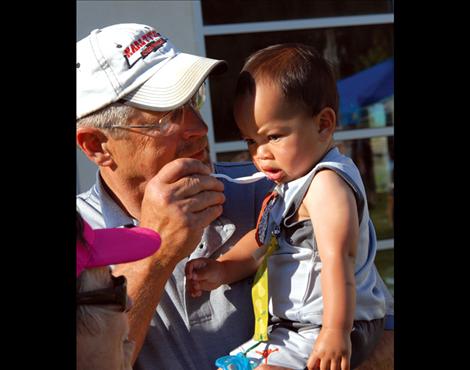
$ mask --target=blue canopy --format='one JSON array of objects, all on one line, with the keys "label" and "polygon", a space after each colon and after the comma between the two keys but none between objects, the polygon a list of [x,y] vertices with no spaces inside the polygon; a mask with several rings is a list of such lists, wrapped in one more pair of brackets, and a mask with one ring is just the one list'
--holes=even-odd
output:
[{"label": "blue canopy", "polygon": [[394,94],[394,61],[392,57],[387,60],[344,79],[340,80],[337,84],[340,98],[340,105],[339,109],[340,117],[341,124],[357,124],[359,121],[359,110],[364,107],[380,101]]}]

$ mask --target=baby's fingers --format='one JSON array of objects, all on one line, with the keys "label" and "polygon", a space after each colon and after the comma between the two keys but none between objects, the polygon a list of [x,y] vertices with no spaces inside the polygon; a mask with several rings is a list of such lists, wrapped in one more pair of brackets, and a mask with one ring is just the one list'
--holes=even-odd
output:
[{"label": "baby's fingers", "polygon": [[191,281],[188,285],[188,290],[191,297],[195,298],[201,296],[202,292],[202,291],[198,282],[194,281]]},{"label": "baby's fingers", "polygon": [[320,370],[330,370],[330,361],[325,359],[322,359],[320,365]]},{"label": "baby's fingers", "polygon": [[330,363],[330,365],[329,369],[332,370],[341,370],[340,366],[341,364],[341,360],[337,361],[336,359],[332,359]]},{"label": "baby's fingers", "polygon": [[313,352],[308,360],[307,365],[308,370],[318,370],[320,367],[320,360],[317,355]]},{"label": "baby's fingers", "polygon": [[200,259],[195,259],[188,262],[185,267],[185,273],[187,278],[190,279],[194,279],[195,277],[195,271],[199,269],[203,268],[207,266],[207,261],[203,258],[198,258]]}]

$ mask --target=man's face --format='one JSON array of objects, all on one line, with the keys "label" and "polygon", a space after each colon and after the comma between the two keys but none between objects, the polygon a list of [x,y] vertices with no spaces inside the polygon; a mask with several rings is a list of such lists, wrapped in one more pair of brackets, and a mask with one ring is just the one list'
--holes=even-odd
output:
[{"label": "man's face", "polygon": [[[125,129],[126,133],[122,138],[114,138],[108,135],[107,149],[112,155],[114,164],[111,169],[114,177],[118,176],[119,181],[123,181],[137,189],[143,193],[146,183],[157,174],[164,165],[177,158],[195,158],[207,163],[209,159],[208,154],[207,127],[198,112],[188,106],[185,106],[179,119],[177,127],[165,136],[157,131],[150,131],[139,128],[133,128]],[[135,109],[135,114],[130,117],[128,125],[151,125],[157,123],[164,113],[145,110]]]}]

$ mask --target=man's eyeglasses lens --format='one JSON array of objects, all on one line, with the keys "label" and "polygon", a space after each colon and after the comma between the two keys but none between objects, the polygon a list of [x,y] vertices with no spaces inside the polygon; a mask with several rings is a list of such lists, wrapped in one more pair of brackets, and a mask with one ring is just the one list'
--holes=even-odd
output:
[{"label": "man's eyeglasses lens", "polygon": [[116,277],[112,276],[112,280],[113,286],[109,288],[83,292],[77,293],[76,300],[76,305],[114,305],[119,306],[119,310],[123,312],[127,311],[128,306],[127,285],[127,281],[125,276],[120,276]]},{"label": "man's eyeglasses lens", "polygon": [[204,82],[190,100],[190,103],[193,108],[198,111],[200,110],[205,102],[206,98],[206,82]]},{"label": "man's eyeglasses lens", "polygon": [[149,125],[112,125],[111,128],[131,129],[134,128],[143,129],[151,134],[155,132],[164,135],[169,135],[175,132],[184,118],[185,108],[189,106],[195,112],[198,114],[206,99],[205,87],[206,83],[205,81],[187,103],[180,107],[171,111],[165,113],[158,121],[158,123]]}]

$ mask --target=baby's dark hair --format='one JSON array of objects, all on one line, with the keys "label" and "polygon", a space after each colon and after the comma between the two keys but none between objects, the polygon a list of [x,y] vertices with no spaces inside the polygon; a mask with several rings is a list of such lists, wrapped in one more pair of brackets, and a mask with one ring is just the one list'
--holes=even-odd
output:
[{"label": "baby's dark hair", "polygon": [[307,45],[295,43],[273,45],[257,51],[249,56],[239,76],[235,94],[235,98],[248,93],[254,95],[256,87],[255,82],[262,81],[278,85],[287,100],[292,103],[299,103],[306,108],[310,114],[317,115],[324,107],[330,107],[338,116],[338,93],[334,73],[329,63],[318,52],[315,48]]}]

